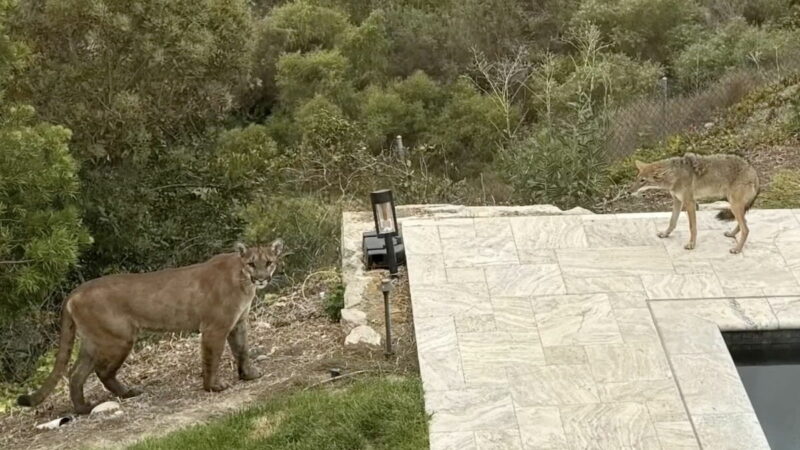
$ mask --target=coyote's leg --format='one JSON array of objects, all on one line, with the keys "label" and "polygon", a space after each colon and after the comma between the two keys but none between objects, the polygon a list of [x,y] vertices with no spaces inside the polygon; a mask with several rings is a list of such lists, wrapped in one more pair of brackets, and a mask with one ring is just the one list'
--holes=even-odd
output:
[{"label": "coyote's leg", "polygon": [[724,232],[724,234],[726,237],[735,238],[736,236],[736,234],[738,234],[740,230],[740,227],[738,223],[737,224],[733,230]]},{"label": "coyote's leg", "polygon": [[745,216],[745,209],[743,205],[739,204],[738,203],[735,207],[732,203],[731,210],[735,217],[738,223],[737,227],[741,232],[741,233],[737,241],[737,245],[730,249],[730,253],[737,254],[741,252],[749,234],[749,229],[746,223]]},{"label": "coyote's leg", "polygon": [[669,224],[668,228],[662,232],[658,232],[658,237],[663,238],[667,238],[675,228],[677,223],[682,206],[682,202],[678,198],[673,195],[673,206],[672,213]]},{"label": "coyote's leg", "polygon": [[686,206],[686,210],[689,222],[690,232],[690,240],[684,247],[685,249],[690,250],[694,249],[696,245],[697,232],[696,217],[696,204],[693,198],[684,199],[684,203]]}]

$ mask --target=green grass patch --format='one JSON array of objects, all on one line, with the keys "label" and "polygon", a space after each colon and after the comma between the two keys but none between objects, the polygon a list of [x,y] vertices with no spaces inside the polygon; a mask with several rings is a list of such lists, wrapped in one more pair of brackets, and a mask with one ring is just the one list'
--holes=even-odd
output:
[{"label": "green grass patch", "polygon": [[800,170],[785,170],[775,174],[769,186],[769,189],[763,192],[760,199],[760,206],[764,208],[800,208]]},{"label": "green grass patch", "polygon": [[398,378],[370,377],[337,387],[318,388],[303,392],[288,393],[269,400],[265,404],[238,412],[212,424],[195,426],[158,438],[148,439],[129,448],[136,450],[227,449],[333,450],[340,449],[428,449],[427,417],[424,411],[421,383],[418,378]]}]

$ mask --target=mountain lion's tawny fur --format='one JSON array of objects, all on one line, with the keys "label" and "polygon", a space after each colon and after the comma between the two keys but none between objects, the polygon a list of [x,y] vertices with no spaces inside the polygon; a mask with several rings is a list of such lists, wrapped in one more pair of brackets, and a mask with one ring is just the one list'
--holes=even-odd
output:
[{"label": "mountain lion's tawny fur", "polygon": [[189,266],[148,273],[110,275],[86,282],[74,290],[65,301],[62,310],[62,326],[59,346],[54,368],[39,390],[30,395],[19,396],[18,405],[34,406],[43,401],[56,385],[67,366],[76,334],[81,342],[79,355],[70,373],[69,392],[75,411],[80,414],[89,413],[93,407],[84,399],[83,386],[91,372],[95,372],[105,387],[115,395],[124,398],[135,396],[140,392],[124,385],[115,376],[134,345],[138,331],[142,329],[170,331],[201,331],[203,388],[208,391],[220,391],[228,387],[216,376],[226,340],[237,362],[239,379],[250,380],[262,376],[250,364],[247,343],[247,316],[257,288],[264,288],[271,279],[283,249],[282,240],[276,240],[268,246],[249,248],[237,243],[236,252],[218,255],[205,262]]}]

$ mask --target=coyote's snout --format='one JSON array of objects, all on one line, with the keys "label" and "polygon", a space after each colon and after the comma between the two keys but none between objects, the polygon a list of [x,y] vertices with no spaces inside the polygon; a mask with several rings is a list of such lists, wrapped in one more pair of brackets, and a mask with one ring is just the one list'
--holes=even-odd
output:
[{"label": "coyote's snout", "polygon": [[735,219],[738,225],[731,231],[725,232],[725,236],[734,238],[740,233],[735,246],[729,250],[733,253],[740,253],[750,232],[745,219],[745,212],[752,206],[759,192],[759,182],[756,170],[743,159],[734,155],[718,155],[702,156],[687,152],[684,156],[670,158],[650,163],[635,161],[638,172],[637,177],[630,187],[629,192],[634,194],[653,189],[668,190],[673,197],[673,209],[669,225],[665,231],[657,233],[660,238],[667,238],[674,229],[681,209],[686,209],[690,227],[690,240],[684,247],[690,250],[695,248],[697,232],[696,221],[696,201],[700,199],[726,199],[730,205],[730,209],[724,210],[717,215],[718,219],[728,221]]}]

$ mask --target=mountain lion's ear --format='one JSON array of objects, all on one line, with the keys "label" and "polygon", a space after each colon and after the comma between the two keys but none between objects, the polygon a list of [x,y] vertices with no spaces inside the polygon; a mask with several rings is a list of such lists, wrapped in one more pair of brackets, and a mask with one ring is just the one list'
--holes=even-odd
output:
[{"label": "mountain lion's ear", "polygon": [[237,242],[235,245],[235,249],[238,253],[240,256],[244,256],[247,250],[246,246],[242,243],[241,242]]},{"label": "mountain lion's ear", "polygon": [[271,250],[274,256],[279,256],[283,253],[284,247],[284,243],[282,239],[275,239],[270,245]]},{"label": "mountain lion's ear", "polygon": [[639,160],[635,160],[635,164],[636,168],[640,171],[644,170],[648,165],[648,164]]}]

